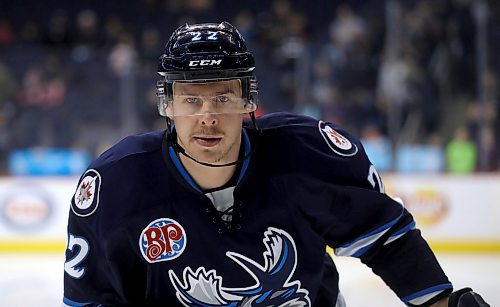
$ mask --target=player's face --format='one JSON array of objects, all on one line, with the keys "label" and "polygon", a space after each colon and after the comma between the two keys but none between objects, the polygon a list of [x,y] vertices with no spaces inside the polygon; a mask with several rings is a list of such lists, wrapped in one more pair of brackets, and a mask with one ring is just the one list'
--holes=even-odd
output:
[{"label": "player's face", "polygon": [[[238,157],[241,141],[241,136],[242,122],[244,115],[243,113],[216,114],[213,108],[217,108],[216,103],[209,99],[204,99],[200,105],[200,110],[196,115],[184,116],[176,116],[171,112],[167,112],[173,114],[172,118],[177,132],[177,141],[186,151],[190,155],[196,159],[203,162],[215,164],[222,164],[235,161]],[[228,97],[224,99],[241,98],[242,94],[240,80],[230,80],[228,81],[206,83],[175,83],[173,88],[174,96],[173,106],[175,107],[176,103],[183,103],[175,100],[181,97]]]}]

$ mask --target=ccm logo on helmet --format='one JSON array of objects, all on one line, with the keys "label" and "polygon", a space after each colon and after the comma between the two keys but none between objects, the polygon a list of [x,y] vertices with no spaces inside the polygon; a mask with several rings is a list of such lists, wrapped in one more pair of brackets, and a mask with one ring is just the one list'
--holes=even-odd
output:
[{"label": "ccm logo on helmet", "polygon": [[189,66],[191,67],[202,66],[206,66],[221,65],[222,61],[222,59],[215,60],[211,59],[213,60],[193,60],[189,62]]}]

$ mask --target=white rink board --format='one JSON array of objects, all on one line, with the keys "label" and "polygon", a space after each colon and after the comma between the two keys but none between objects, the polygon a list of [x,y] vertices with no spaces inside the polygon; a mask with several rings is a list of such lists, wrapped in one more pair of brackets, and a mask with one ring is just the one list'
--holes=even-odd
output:
[{"label": "white rink board", "polygon": [[457,176],[449,175],[438,175],[434,176],[424,175],[413,176],[405,175],[388,175],[382,176],[384,181],[387,194],[402,198],[406,208],[415,216],[417,227],[421,230],[428,241],[438,241],[442,242],[451,241],[485,241],[500,244],[500,175],[494,175]]},{"label": "white rink board", "polygon": [[70,208],[70,202],[76,188],[78,178],[72,177],[14,177],[10,178],[0,178],[0,243],[3,241],[16,242],[33,241],[46,242],[64,242],[66,239],[66,231],[68,215]]},{"label": "white rink board", "polygon": [[[383,175],[386,191],[389,195],[402,198],[406,207],[416,217],[417,225],[429,242],[486,242],[498,249],[500,242],[500,175],[489,175],[458,176],[442,175],[429,176],[425,175]],[[0,248],[4,242],[27,243],[39,242],[40,244],[57,242],[63,247],[66,240],[66,227],[71,199],[75,193],[78,177],[2,177],[0,181]]]}]

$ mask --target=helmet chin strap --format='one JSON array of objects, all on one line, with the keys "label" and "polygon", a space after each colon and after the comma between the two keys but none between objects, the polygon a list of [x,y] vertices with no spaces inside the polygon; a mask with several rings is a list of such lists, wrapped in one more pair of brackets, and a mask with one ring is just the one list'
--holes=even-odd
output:
[{"label": "helmet chin strap", "polygon": [[229,163],[223,164],[214,164],[203,162],[198,160],[186,153],[184,149],[176,142],[172,144],[175,152],[181,154],[185,156],[191,160],[201,165],[211,167],[225,167],[239,164],[248,158],[254,153],[255,149],[254,147],[249,153],[235,161]]},{"label": "helmet chin strap", "polygon": [[[247,159],[252,156],[256,149],[256,144],[250,151],[250,152],[235,161],[224,164],[213,164],[200,161],[189,155],[182,146],[179,145],[177,141],[172,132],[172,124],[170,118],[166,117],[167,125],[167,131],[166,136],[167,142],[174,150],[177,154],[181,154],[193,161],[201,165],[211,167],[225,167],[235,165],[241,163]],[[253,124],[255,128],[259,134],[262,133],[256,122],[254,112],[249,112]]]}]

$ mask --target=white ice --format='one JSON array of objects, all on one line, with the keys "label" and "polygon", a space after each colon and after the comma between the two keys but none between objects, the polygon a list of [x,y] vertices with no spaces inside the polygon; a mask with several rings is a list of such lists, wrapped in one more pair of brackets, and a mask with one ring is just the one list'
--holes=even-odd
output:
[{"label": "white ice", "polygon": [[[49,307],[61,305],[63,292],[63,256],[51,254],[0,254],[0,307],[12,306],[21,307],[26,306]],[[483,255],[457,254],[437,254],[438,258],[448,276],[457,288],[469,286],[481,294],[493,306],[500,306],[500,254]],[[355,259],[342,257],[335,259],[340,275],[340,287],[349,307],[381,307],[404,306],[386,285],[365,266]]]}]

